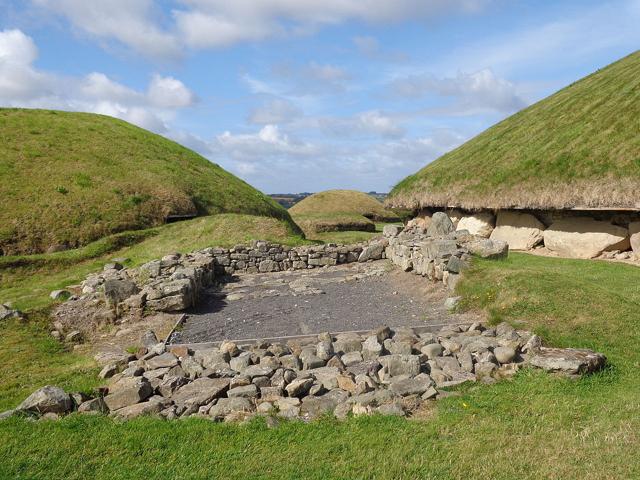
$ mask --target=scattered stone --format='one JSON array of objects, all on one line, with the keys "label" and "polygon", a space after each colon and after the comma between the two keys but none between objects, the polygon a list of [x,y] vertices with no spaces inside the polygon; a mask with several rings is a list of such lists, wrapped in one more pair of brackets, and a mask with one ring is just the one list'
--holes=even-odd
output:
[{"label": "scattered stone", "polygon": [[532,366],[537,367],[549,372],[559,373],[567,375],[575,375],[591,373],[600,369],[606,364],[606,358],[603,354],[594,352],[586,349],[575,349],[569,348],[565,349],[541,347],[533,353],[528,362]]},{"label": "scattered stone", "polygon": [[111,412],[112,411],[144,401],[153,394],[153,388],[146,377],[126,377],[109,386],[109,394],[103,400]]},{"label": "scattered stone", "polygon": [[119,372],[119,368],[118,364],[113,363],[105,366],[103,368],[100,372],[98,376],[102,379],[107,379],[112,377]]},{"label": "scattered stone", "polygon": [[65,340],[70,343],[78,343],[82,341],[82,334],[79,330],[75,330],[73,331],[72,331],[66,335]]},{"label": "scattered stone", "polygon": [[66,290],[55,290],[50,293],[50,298],[56,301],[61,300],[65,300],[71,296],[70,292]]},{"label": "scattered stone", "polygon": [[37,390],[24,400],[16,409],[18,411],[27,411],[39,414],[53,413],[62,414],[70,412],[74,406],[72,399],[63,389],[55,386],[46,386]]},{"label": "scattered stone", "polygon": [[510,347],[501,347],[503,346],[494,348],[493,353],[497,361],[501,364],[507,364],[512,362],[516,355],[516,353],[514,349]]}]

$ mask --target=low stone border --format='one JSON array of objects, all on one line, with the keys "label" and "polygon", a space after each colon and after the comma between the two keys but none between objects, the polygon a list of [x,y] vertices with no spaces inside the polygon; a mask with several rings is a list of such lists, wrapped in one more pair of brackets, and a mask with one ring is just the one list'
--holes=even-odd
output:
[{"label": "low stone border", "polygon": [[0,419],[25,412],[54,419],[76,410],[83,414],[108,414],[119,419],[128,419],[143,415],[153,415],[168,419],[196,416],[223,421],[245,420],[256,415],[277,416],[292,419],[311,420],[323,415],[332,415],[341,419],[353,414],[411,415],[421,404],[447,395],[447,389],[470,381],[494,382],[513,375],[524,366],[575,376],[595,371],[606,363],[604,355],[587,350],[544,348],[537,336],[504,323],[494,328],[486,328],[477,323],[470,326],[446,326],[437,333],[416,333],[412,329],[380,327],[363,335],[352,333],[332,335],[327,332],[307,341],[261,342],[244,346],[228,341],[211,348],[192,350],[184,346],[167,347],[150,332],[141,340],[147,345],[136,354],[110,358],[99,375],[110,381],[92,399],[80,394],[68,394],[58,387],[48,386],[36,391],[14,410],[1,414]]}]

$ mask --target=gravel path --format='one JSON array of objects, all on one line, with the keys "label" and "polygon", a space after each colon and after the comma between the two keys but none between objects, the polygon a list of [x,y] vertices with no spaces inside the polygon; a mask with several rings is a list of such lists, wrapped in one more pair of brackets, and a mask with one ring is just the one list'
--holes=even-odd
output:
[{"label": "gravel path", "polygon": [[190,312],[181,330],[174,334],[170,343],[197,343],[232,339],[236,340],[312,334],[328,331],[334,332],[371,329],[384,324],[391,326],[424,326],[447,323],[462,323],[477,320],[468,316],[448,313],[442,304],[448,295],[441,284],[436,285],[421,277],[401,271],[385,261],[362,264],[353,264],[323,269],[280,273],[244,275],[209,292],[199,308]]}]

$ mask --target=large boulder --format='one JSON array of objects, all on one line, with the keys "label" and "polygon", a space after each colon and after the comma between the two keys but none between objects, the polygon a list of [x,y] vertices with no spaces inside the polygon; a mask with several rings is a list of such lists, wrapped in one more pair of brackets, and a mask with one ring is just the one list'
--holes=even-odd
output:
[{"label": "large boulder", "polygon": [[496,259],[504,258],[508,256],[509,246],[505,241],[495,240],[480,238],[478,238],[465,244],[471,254],[481,257],[481,258]]},{"label": "large boulder", "polygon": [[104,294],[108,304],[114,306],[120,303],[139,292],[139,289],[133,281],[124,279],[107,279],[104,284]]},{"label": "large boulder", "polygon": [[543,241],[545,228],[544,224],[531,214],[508,211],[499,211],[497,215],[496,226],[490,236],[490,240],[498,240],[506,242],[511,250],[529,250]]},{"label": "large boulder", "polygon": [[62,389],[55,386],[45,386],[34,392],[18,406],[16,410],[34,412],[40,414],[52,413],[61,414],[70,412],[73,408],[73,399]]},{"label": "large boulder", "polygon": [[629,230],[604,221],[599,221],[586,217],[570,217],[557,220],[544,232],[544,242],[546,248],[563,256],[575,258],[594,258],[605,251],[620,250],[624,251],[630,248]]},{"label": "large boulder", "polygon": [[489,238],[494,228],[495,222],[495,218],[493,214],[489,212],[479,212],[472,215],[463,216],[459,221],[456,228],[457,231],[466,230],[472,234],[487,238]]},{"label": "large boulder", "polygon": [[117,382],[109,386],[109,394],[104,397],[104,401],[110,411],[112,411],[136,404],[149,398],[153,393],[153,388],[148,380],[144,377],[126,377],[121,379]]},{"label": "large boulder", "polygon": [[377,260],[381,259],[385,249],[389,242],[385,239],[377,242],[373,242],[364,248],[359,257],[357,262],[365,262],[371,260]]},{"label": "large boulder", "polygon": [[631,247],[636,255],[640,255],[640,221],[634,221],[629,224],[630,241]]},{"label": "large boulder", "polygon": [[442,212],[435,212],[431,218],[431,222],[427,229],[427,235],[432,236],[441,236],[446,235],[450,233],[455,230],[455,228],[451,220],[446,213]]}]

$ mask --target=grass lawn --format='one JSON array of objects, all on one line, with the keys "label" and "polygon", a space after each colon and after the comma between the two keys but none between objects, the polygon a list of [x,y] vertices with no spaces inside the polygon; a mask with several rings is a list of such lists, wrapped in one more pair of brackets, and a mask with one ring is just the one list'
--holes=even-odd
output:
[{"label": "grass lawn", "polygon": [[355,230],[329,232],[315,233],[311,233],[306,237],[310,240],[325,243],[350,244],[367,241],[374,237],[381,235],[385,225],[394,224],[392,223],[375,223],[375,231],[370,232]]},{"label": "grass lawn", "polygon": [[[507,320],[528,326],[556,345],[594,348],[607,354],[611,365],[604,371],[574,382],[537,372],[523,371],[515,379],[490,386],[478,385],[462,388],[462,396],[439,401],[419,419],[407,420],[381,417],[357,418],[341,423],[329,419],[309,424],[287,422],[272,430],[259,420],[246,425],[215,424],[199,419],[170,422],[146,418],[120,424],[107,418],[72,416],[57,422],[31,422],[16,418],[0,423],[0,478],[106,478],[111,479],[148,478],[412,478],[511,479],[515,478],[594,479],[640,478],[640,325],[640,268],[603,262],[548,258],[514,254],[504,262],[478,261],[459,288],[466,308],[485,309],[493,320]],[[67,387],[86,388],[94,383],[90,365],[77,356],[59,351],[45,339],[46,332],[36,324],[27,326],[8,322],[0,332],[0,406],[14,406],[30,391],[51,380]]]}]

